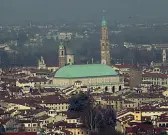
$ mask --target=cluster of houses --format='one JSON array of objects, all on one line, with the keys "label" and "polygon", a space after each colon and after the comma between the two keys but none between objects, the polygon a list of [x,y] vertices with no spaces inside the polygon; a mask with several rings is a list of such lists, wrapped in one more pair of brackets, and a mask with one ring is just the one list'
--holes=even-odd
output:
[{"label": "cluster of houses", "polygon": [[[46,134],[75,135],[88,135],[88,130],[83,125],[79,117],[73,114],[68,111],[69,105],[69,98],[73,95],[79,93],[80,91],[85,92],[89,90],[86,86],[82,86],[82,82],[76,81],[73,85],[62,88],[50,87],[52,83],[51,75],[52,73],[50,70],[33,68],[14,68],[12,69],[2,70],[1,74],[0,89],[0,122],[5,128],[7,132],[35,132],[40,133],[43,129]],[[168,130],[168,107],[167,100],[168,92],[166,88],[167,84],[168,76],[166,68],[152,67],[140,68],[133,70],[132,66],[128,65],[116,65],[115,67],[124,78],[124,88],[118,91],[113,91],[109,92],[104,89],[98,88],[90,90],[90,93],[96,103],[104,107],[112,107],[116,112],[117,117],[116,130],[127,135],[136,135],[139,133],[143,134],[145,133],[150,135],[152,133],[159,134]]]}]

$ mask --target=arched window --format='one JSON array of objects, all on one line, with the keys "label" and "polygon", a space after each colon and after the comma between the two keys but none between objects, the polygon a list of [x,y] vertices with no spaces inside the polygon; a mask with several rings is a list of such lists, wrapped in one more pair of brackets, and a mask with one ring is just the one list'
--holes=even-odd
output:
[{"label": "arched window", "polygon": [[69,57],[69,62],[70,64],[71,60]]},{"label": "arched window", "polygon": [[115,90],[115,86],[112,87],[112,91],[114,94]]},{"label": "arched window", "polygon": [[105,89],[105,91],[108,91],[108,86],[106,86]]},{"label": "arched window", "polygon": [[61,51],[61,55],[63,56],[64,55],[64,51]]},{"label": "arched window", "polygon": [[119,87],[119,91],[122,89],[121,84]]},{"label": "arched window", "polygon": [[104,51],[105,47],[105,44],[103,42],[102,44],[102,48]]}]

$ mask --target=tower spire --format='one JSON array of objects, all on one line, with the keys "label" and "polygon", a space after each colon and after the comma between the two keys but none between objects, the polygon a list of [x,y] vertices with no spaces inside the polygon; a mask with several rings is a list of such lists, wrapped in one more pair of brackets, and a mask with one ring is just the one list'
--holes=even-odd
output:
[{"label": "tower spire", "polygon": [[166,62],[166,49],[163,49],[162,54],[162,63],[165,64]]},{"label": "tower spire", "polygon": [[58,51],[59,57],[59,67],[61,67],[65,66],[66,62],[66,56],[65,51],[65,47],[63,43],[64,42],[60,42],[59,49],[59,53]]},{"label": "tower spire", "polygon": [[106,27],[107,25],[107,21],[105,19],[105,10],[103,10],[103,14],[102,21],[102,28],[103,26]]},{"label": "tower spire", "polygon": [[[110,43],[108,39],[108,34],[107,21],[105,19],[104,15],[105,14],[103,14],[102,25],[102,37],[100,41],[101,51],[101,63],[104,64],[111,65],[110,49]],[[104,13],[105,13],[105,10],[103,10],[103,13]]]}]

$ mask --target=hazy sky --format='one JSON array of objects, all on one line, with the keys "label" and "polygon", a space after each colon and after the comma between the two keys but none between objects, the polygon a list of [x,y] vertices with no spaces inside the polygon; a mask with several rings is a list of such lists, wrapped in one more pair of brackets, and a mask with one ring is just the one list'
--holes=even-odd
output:
[{"label": "hazy sky", "polygon": [[116,21],[117,20],[121,21],[126,20],[131,16],[133,20],[153,19],[160,18],[168,20],[168,0],[0,0],[0,23],[7,23],[20,22],[26,20],[39,21],[43,22],[55,20],[56,21],[61,18],[63,19],[67,19],[69,17],[74,16],[73,21],[77,20],[80,18],[84,18],[84,20],[97,18],[95,19],[97,19],[101,18],[102,10],[105,9],[107,10],[106,17],[110,20]]}]

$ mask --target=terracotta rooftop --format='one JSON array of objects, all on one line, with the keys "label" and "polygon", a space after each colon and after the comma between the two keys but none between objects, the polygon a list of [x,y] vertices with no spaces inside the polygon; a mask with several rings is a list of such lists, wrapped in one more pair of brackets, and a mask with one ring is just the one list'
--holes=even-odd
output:
[{"label": "terracotta rooftop", "polygon": [[70,102],[66,99],[60,96],[51,95],[53,96],[48,96],[42,97],[42,103],[45,104],[60,104],[66,103]]},{"label": "terracotta rooftop", "polygon": [[143,74],[142,73],[142,77],[146,77],[157,78],[168,78],[168,74],[156,73],[151,73],[147,72]]},{"label": "terracotta rooftop", "polygon": [[36,118],[40,121],[42,121],[47,119],[51,117],[50,115],[49,117],[46,113],[46,115],[44,115],[40,117]]},{"label": "terracotta rooftop", "polygon": [[117,64],[114,66],[120,69],[123,68],[132,68],[134,66],[127,64],[122,65],[124,64]]}]

